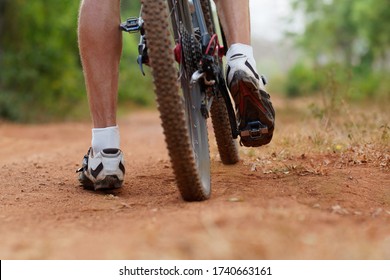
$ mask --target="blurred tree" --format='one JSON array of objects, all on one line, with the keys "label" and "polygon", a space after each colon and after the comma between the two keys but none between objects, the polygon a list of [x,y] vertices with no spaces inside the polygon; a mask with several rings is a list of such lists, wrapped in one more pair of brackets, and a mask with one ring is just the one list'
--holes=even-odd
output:
[{"label": "blurred tree", "polygon": [[342,61],[346,66],[357,65],[363,62],[369,67],[377,58],[386,61],[386,55],[390,45],[390,9],[389,0],[294,0],[292,2],[295,9],[303,10],[305,17],[305,30],[302,36],[298,40],[299,44],[303,47],[316,63],[338,62]]},{"label": "blurred tree", "polygon": [[[77,39],[77,22],[79,1],[64,0],[60,1],[44,0],[0,0],[0,118],[21,121],[44,121],[54,119],[63,119],[76,114],[89,115],[87,110],[85,90],[78,50]],[[128,78],[139,73],[136,61],[138,36],[124,36],[123,62],[121,66],[121,76],[119,97],[120,101],[132,99],[137,103],[144,105],[151,102],[153,94],[150,79],[137,79],[136,83],[139,87],[139,92],[133,92],[129,90],[134,87],[135,79]],[[139,1],[126,0],[122,2],[123,16],[138,16],[140,5]],[[150,93],[145,95],[143,91],[147,91]]]},{"label": "blurred tree", "polygon": [[365,43],[365,53],[362,62],[365,63],[369,63],[374,61],[374,59],[379,59],[381,62],[382,70],[389,66],[389,62],[387,57],[390,46],[390,2],[387,0],[365,0],[363,1],[354,1],[353,12],[353,17],[354,24],[358,26],[358,34]]},{"label": "blurred tree", "polygon": [[[386,96],[390,92],[382,85],[385,81],[385,72],[390,70],[390,59],[389,55],[390,41],[390,9],[389,0],[292,0],[293,8],[297,11],[302,11],[304,15],[305,28],[302,34],[295,34],[297,44],[304,50],[306,60],[300,61],[300,72],[309,71],[325,76],[339,74],[331,79],[345,85],[341,88],[356,95],[366,96],[375,94],[380,89]],[[297,87],[295,81],[294,90],[291,95],[305,89]],[[296,71],[290,71],[290,81],[296,78]],[[302,66],[303,61],[306,66],[306,71]],[[321,82],[324,86],[326,86],[326,82]]]},{"label": "blurred tree", "polygon": [[1,53],[0,62],[0,115],[6,118],[27,120],[31,118],[37,118],[44,119],[48,115],[67,111],[78,98],[80,94],[81,72],[79,68],[79,59],[77,53],[77,36],[75,30],[77,15],[78,4],[73,1],[62,1],[56,2],[52,1],[2,0],[2,20],[0,36]]}]

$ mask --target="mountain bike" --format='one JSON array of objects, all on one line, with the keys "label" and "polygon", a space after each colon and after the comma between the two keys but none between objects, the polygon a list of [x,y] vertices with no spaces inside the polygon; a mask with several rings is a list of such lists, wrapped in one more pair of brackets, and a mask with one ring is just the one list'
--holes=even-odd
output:
[{"label": "mountain bike", "polygon": [[220,37],[224,41],[223,28],[219,31],[221,36],[216,35],[218,30],[209,0],[142,0],[140,16],[127,19],[121,26],[122,30],[130,33],[139,32],[140,36],[138,63],[143,74],[143,64],[151,67],[159,111],[166,142],[177,185],[184,200],[189,201],[201,201],[210,198],[211,186],[210,159],[207,120],[211,116],[214,131],[220,157],[224,164],[234,164],[239,161],[238,150],[236,140],[239,133],[234,108],[224,79],[222,59],[226,49],[220,44]]}]

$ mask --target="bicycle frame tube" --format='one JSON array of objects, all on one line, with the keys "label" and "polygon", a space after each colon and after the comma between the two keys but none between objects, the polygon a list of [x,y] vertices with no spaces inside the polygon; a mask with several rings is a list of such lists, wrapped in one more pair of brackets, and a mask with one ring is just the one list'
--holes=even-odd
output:
[{"label": "bicycle frame tube", "polygon": [[[208,31],[202,9],[201,5],[200,0],[192,0],[195,10],[195,14],[197,18],[198,26],[200,30],[201,38],[202,49],[205,50],[209,44],[211,37],[211,36]],[[185,1],[187,0],[183,0]]]}]

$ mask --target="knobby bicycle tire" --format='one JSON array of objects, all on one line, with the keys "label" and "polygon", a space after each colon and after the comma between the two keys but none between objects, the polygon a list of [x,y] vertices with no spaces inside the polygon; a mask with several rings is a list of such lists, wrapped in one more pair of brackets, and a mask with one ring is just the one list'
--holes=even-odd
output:
[{"label": "knobby bicycle tire", "polygon": [[171,15],[166,0],[143,0],[143,8],[142,13],[148,46],[148,54],[150,61],[159,111],[168,151],[178,187],[180,191],[182,198],[187,201],[200,201],[209,198],[211,190],[210,177],[210,164],[207,133],[207,127],[205,132],[207,141],[207,150],[202,153],[207,153],[208,159],[204,159],[206,163],[199,162],[199,157],[194,151],[194,145],[199,144],[194,142],[193,129],[188,121],[191,117],[191,107],[186,100],[185,101],[179,93],[178,74],[172,51],[172,35],[170,33],[169,22]]},{"label": "knobby bicycle tire", "polygon": [[[214,98],[211,108],[211,118],[218,149],[222,163],[225,164],[234,164],[238,162],[239,158],[237,141],[233,138],[230,124],[229,117],[224,98],[219,94]],[[211,10],[210,0],[200,0],[207,28],[210,34],[216,34],[216,28],[215,23],[213,19],[212,8]],[[222,70],[222,61],[220,58],[219,62]]]}]

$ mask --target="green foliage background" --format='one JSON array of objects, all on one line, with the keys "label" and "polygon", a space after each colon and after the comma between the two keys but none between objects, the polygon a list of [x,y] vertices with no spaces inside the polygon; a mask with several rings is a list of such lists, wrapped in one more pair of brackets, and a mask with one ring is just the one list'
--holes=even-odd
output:
[{"label": "green foliage background", "polygon": [[[64,0],[60,1],[46,0],[0,0],[0,119],[25,122],[34,122],[86,118],[89,113],[77,43],[77,22],[79,1]],[[282,80],[286,94],[291,97],[312,94],[316,92],[338,94],[347,98],[358,100],[377,99],[390,99],[390,19],[390,9],[389,0],[291,0],[294,10],[304,13],[305,29],[302,34],[294,34],[293,38],[303,55]],[[119,106],[121,111],[127,111],[133,106],[150,106],[154,104],[152,78],[149,71],[144,78],[136,64],[138,36],[123,34],[123,53],[120,67]],[[122,0],[122,21],[131,16],[139,16],[140,1]]]},{"label": "green foliage background", "polygon": [[[28,1],[24,0],[0,0],[0,118],[15,121],[31,122],[70,119],[87,117],[89,114],[77,42],[77,24],[79,1],[61,0],[63,1],[41,0]],[[127,105],[131,103],[142,105],[150,105],[154,101],[150,74],[144,79],[138,68],[136,61],[137,53],[138,35],[123,34],[124,40],[121,68],[119,99],[120,105]],[[123,19],[129,16],[139,16],[140,1],[126,0],[122,4]]]},{"label": "green foliage background", "polygon": [[286,82],[286,91],[289,96],[295,96],[311,94],[315,92],[322,92],[337,91],[336,93],[352,100],[383,99],[390,100],[390,82],[388,78],[390,73],[390,5],[389,0],[291,0],[295,11],[304,13],[305,27],[303,34],[294,34],[295,41],[304,54],[298,63],[290,69]]}]

